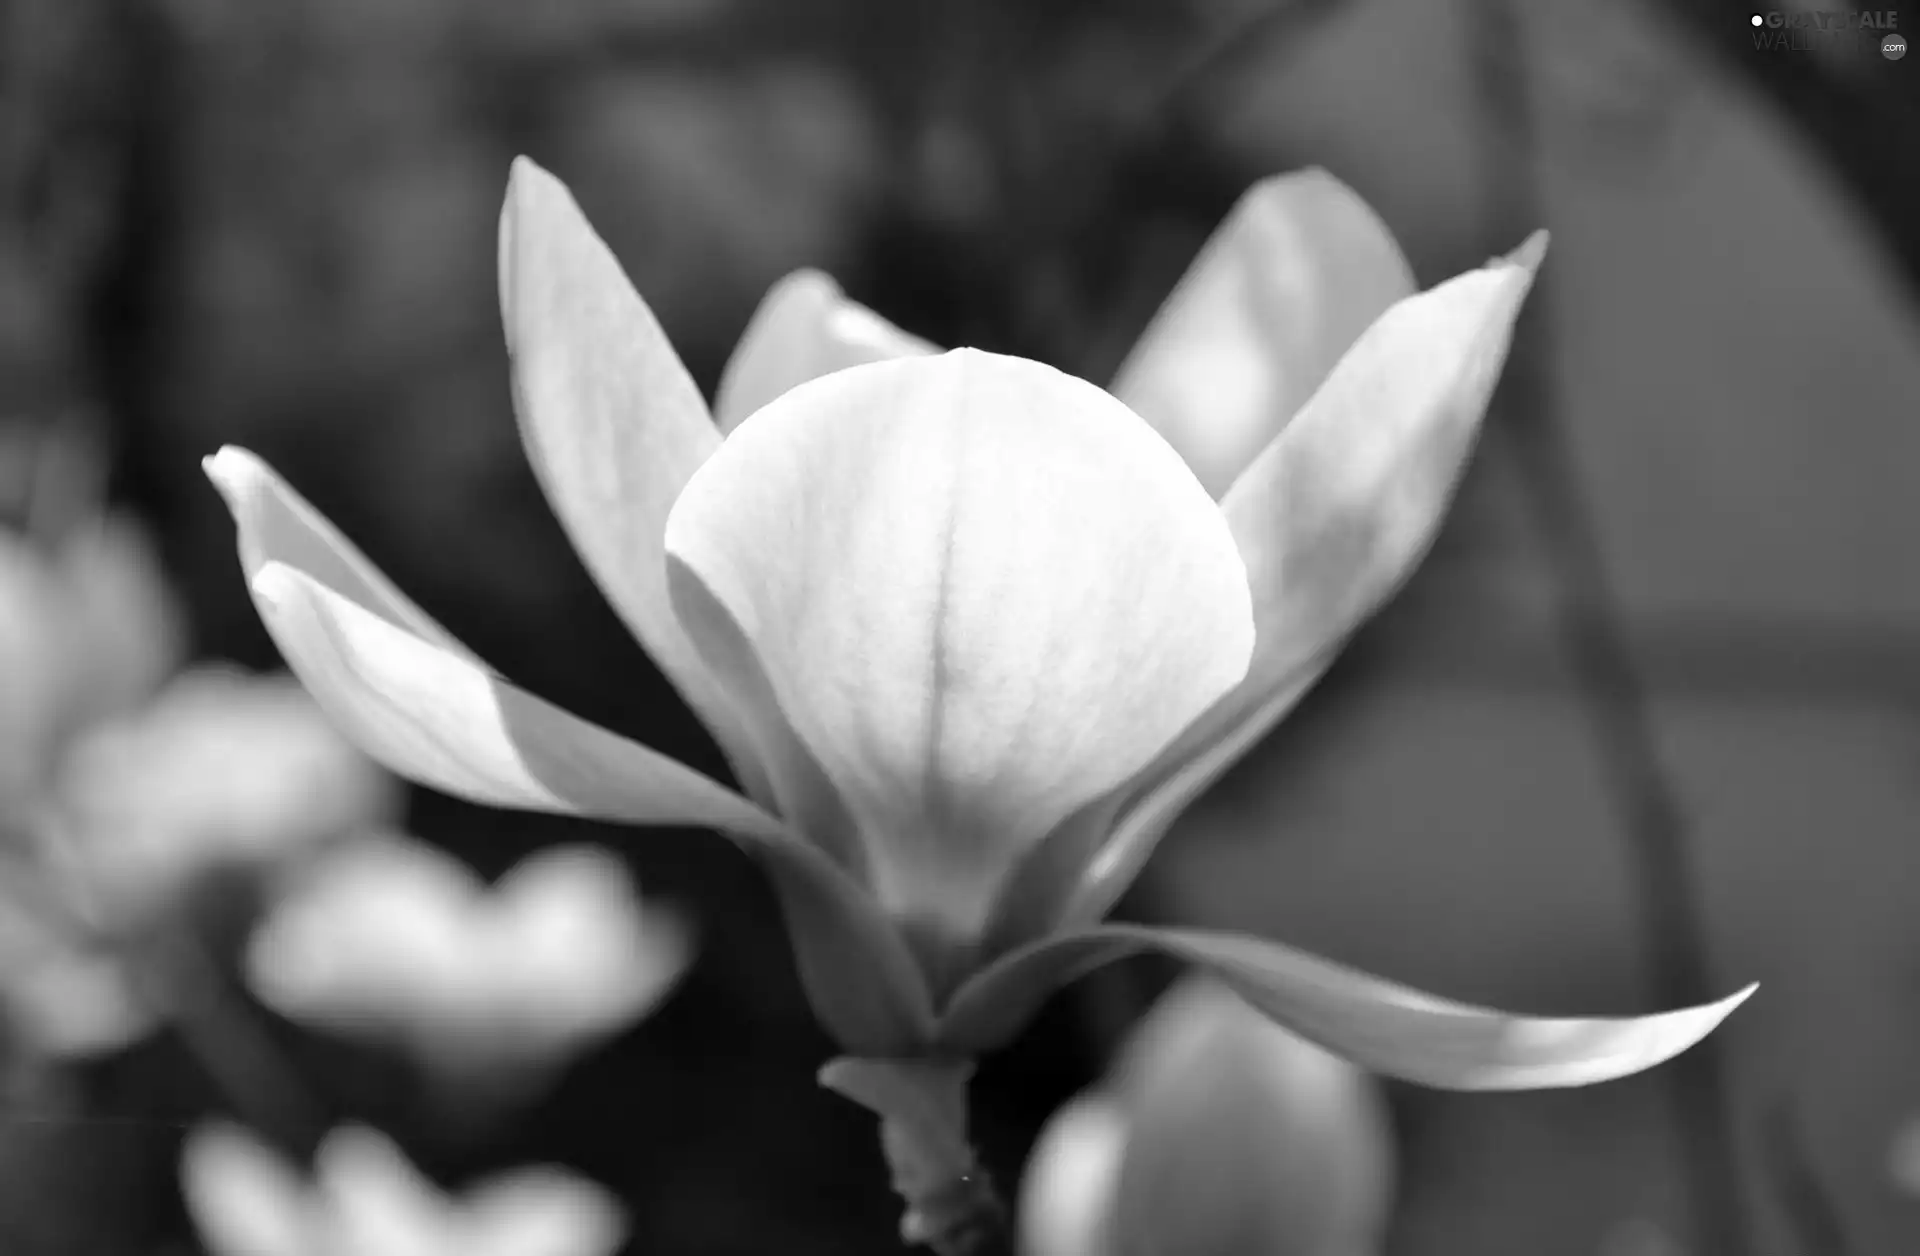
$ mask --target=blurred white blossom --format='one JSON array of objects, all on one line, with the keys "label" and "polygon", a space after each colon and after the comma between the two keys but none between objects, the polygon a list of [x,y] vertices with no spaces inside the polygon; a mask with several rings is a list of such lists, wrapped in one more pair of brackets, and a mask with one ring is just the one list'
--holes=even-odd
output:
[{"label": "blurred white blossom", "polygon": [[82,524],[50,548],[0,529],[0,717],[0,815],[26,808],[58,756],[64,739],[90,722],[133,707],[148,697],[181,659],[182,622],[145,534],[128,519],[104,518]]},{"label": "blurred white blossom", "polygon": [[[153,703],[83,725],[55,762],[29,779],[12,821],[18,846],[0,884],[0,1000],[14,1044],[46,1057],[113,1050],[151,1030],[170,999],[168,981],[154,966],[156,934],[192,883],[219,866],[265,866],[314,844],[388,819],[399,803],[398,784],[335,733],[297,682],[207,667],[179,675]],[[131,652],[122,651],[117,678],[103,674],[91,691],[101,711],[136,698]]]},{"label": "blurred white blossom", "polygon": [[254,675],[216,666],[180,674],[149,708],[92,727],[75,743],[63,766],[59,784],[60,850],[70,857],[97,913],[110,921],[133,922],[176,894],[189,880],[220,864],[264,864],[311,844],[383,822],[394,814],[400,798],[393,780],[335,732],[299,684],[285,675]]},{"label": "blurred white blossom", "polygon": [[424,1177],[389,1139],[372,1130],[351,1126],[333,1131],[317,1151],[311,1177],[304,1176],[253,1137],[224,1123],[195,1129],[184,1146],[181,1173],[187,1208],[212,1256],[607,1256],[619,1248],[627,1225],[621,1206],[605,1189],[554,1166],[524,1168],[484,1180],[454,1199]]},{"label": "blurred white blossom", "polygon": [[41,1058],[94,1054],[115,1049],[148,1033],[157,1019],[153,1009],[135,987],[133,976],[109,947],[91,943],[58,914],[58,907],[13,881],[0,891],[0,1004],[13,1045]]},{"label": "blurred white blossom", "polygon": [[528,857],[488,889],[465,864],[423,843],[402,837],[370,836],[332,851],[306,872],[252,939],[247,958],[249,978],[264,1002],[293,1018],[398,1043],[431,1065],[456,1070],[551,1066],[571,1050],[617,1031],[646,1014],[669,991],[688,963],[691,932],[679,914],[640,900],[622,863],[607,851],[585,846],[552,848]]},{"label": "blurred white blossom", "polygon": [[1037,1142],[1023,1187],[1022,1234],[1025,1256],[1368,1256],[1381,1252],[1391,1203],[1394,1156],[1387,1114],[1373,1078],[1263,1017],[1218,983],[1190,977],[1166,996],[1137,1028],[1107,1084],[1061,1109]]}]

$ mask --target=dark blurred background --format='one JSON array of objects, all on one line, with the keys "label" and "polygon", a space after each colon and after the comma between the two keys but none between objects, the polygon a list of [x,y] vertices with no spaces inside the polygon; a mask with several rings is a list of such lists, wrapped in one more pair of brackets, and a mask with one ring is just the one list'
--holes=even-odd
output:
[{"label": "dark blurred background", "polygon": [[[481,656],[535,692],[717,774],[721,758],[598,596],[533,485],[513,427],[494,285],[494,230],[510,158],[525,152],[567,181],[708,390],[759,296],[795,266],[828,269],[853,296],[928,339],[1018,352],[1103,381],[1236,195],[1263,174],[1322,164],[1375,205],[1429,285],[1551,226],[1554,245],[1468,485],[1435,557],[1298,713],[1173,833],[1125,914],[1257,930],[1450,995],[1549,1013],[1650,1011],[1673,986],[1657,851],[1686,846],[1714,991],[1764,983],[1716,1042],[1731,1091],[1739,1190],[1758,1253],[1920,1251],[1920,1205],[1892,1180],[1889,1149],[1920,1097],[1920,63],[1858,48],[1756,49],[1746,8],[1703,0],[149,0],[0,0],[0,407],[12,431],[89,424],[110,452],[112,497],[153,526],[201,655],[274,665],[233,558],[231,524],[197,462],[228,441],[259,451]],[[578,1166],[633,1208],[632,1253],[887,1252],[895,1218],[868,1115],[812,1084],[829,1048],[800,999],[768,893],[749,864],[706,834],[634,832],[486,811],[416,792],[409,824],[492,876],[534,847],[584,837],[628,852],[642,884],[695,910],[704,944],[690,980],[660,1013],[571,1069],[548,1104],[489,1140],[436,1138],[378,1066],[282,1026],[332,1113],[387,1127],[441,1181],[539,1158]],[[1710,1250],[1688,1234],[1684,1126],[1715,1111],[1661,1072],[1597,1089],[1510,1097],[1394,1091],[1404,1164],[1393,1256],[1653,1256]],[[224,1100],[165,1037],[88,1067],[83,1118],[0,1118],[0,1207],[6,1256],[195,1252],[173,1180],[180,1131]],[[995,1174],[1010,1182],[1047,1112],[1086,1083],[1167,974],[1147,964],[1085,982],[984,1073],[977,1116]]]}]

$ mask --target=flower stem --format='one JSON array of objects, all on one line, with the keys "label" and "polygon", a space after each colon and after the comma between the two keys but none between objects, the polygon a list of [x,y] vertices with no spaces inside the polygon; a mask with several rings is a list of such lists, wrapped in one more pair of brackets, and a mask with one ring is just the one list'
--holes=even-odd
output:
[{"label": "flower stem", "polygon": [[820,1070],[819,1083],[879,1115],[881,1142],[894,1189],[906,1205],[899,1233],[906,1244],[927,1246],[939,1256],[1011,1256],[1012,1247],[1005,1206],[975,1156],[967,1136],[967,1084],[975,1068],[972,1060],[835,1058]]}]

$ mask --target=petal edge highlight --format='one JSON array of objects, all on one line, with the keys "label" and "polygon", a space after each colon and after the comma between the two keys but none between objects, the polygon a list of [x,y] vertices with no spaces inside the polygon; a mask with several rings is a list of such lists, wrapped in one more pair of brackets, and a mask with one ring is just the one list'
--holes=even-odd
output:
[{"label": "petal edge highlight", "polygon": [[1412,271],[1389,229],[1358,194],[1324,169],[1312,168],[1267,178],[1247,190],[1202,248],[1116,374],[1113,392],[1154,424],[1183,455],[1212,495],[1221,496],[1252,459],[1285,426],[1356,339],[1387,307],[1416,291]]},{"label": "petal edge highlight", "polygon": [[1247,564],[1259,631],[1247,677],[1141,774],[1113,837],[1094,860],[1064,920],[1082,926],[1100,919],[1125,892],[1180,809],[1215,780],[1295,706],[1336,657],[1345,637],[1401,588],[1436,536],[1471,451],[1509,348],[1515,321],[1545,252],[1546,233],[1536,233],[1514,254],[1393,305],[1361,336],[1290,424],[1242,473],[1220,503]]},{"label": "petal edge highlight", "polygon": [[281,562],[301,570],[350,599],[443,648],[470,660],[471,652],[395,586],[356,546],[263,460],[244,448],[228,445],[202,460],[202,469],[220,493],[234,518],[243,572],[250,581],[269,562]]},{"label": "petal edge highlight", "polygon": [[771,797],[752,736],[703,666],[667,603],[662,545],[666,517],[683,485],[721,442],[703,400],[653,314],[561,181],[522,156],[513,165],[499,230],[500,290],[517,418],[528,458],[546,498],[595,581],[656,664],[713,734],[750,795],[765,804]]},{"label": "petal edge highlight", "polygon": [[1005,1041],[1061,985],[1106,963],[1147,950],[1165,953],[1203,968],[1271,1019],[1321,1047],[1372,1071],[1444,1090],[1518,1090],[1576,1087],[1624,1077],[1662,1063],[1699,1042],[1758,988],[1753,984],[1717,1002],[1642,1016],[1597,1018],[1531,1017],[1441,998],[1266,939],[1211,931],[1111,925],[1042,941],[999,962],[958,992],[944,1016],[941,1042],[959,1050],[976,1050]]}]

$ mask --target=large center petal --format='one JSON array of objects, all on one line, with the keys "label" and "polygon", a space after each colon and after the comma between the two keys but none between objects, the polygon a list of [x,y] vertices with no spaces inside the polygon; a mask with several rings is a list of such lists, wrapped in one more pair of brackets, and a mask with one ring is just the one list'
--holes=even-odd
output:
[{"label": "large center petal", "polygon": [[1173,449],[1130,410],[1098,388],[1031,361],[966,350],[853,368],[797,387],[748,419],[691,479],[668,520],[667,553],[724,608],[755,653],[782,708],[849,806],[883,904],[952,938],[971,935],[1012,858],[1075,807],[1135,772],[1245,673],[1254,635],[1245,569],[1222,515]]}]

